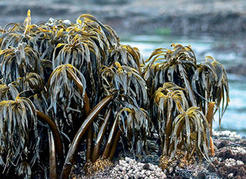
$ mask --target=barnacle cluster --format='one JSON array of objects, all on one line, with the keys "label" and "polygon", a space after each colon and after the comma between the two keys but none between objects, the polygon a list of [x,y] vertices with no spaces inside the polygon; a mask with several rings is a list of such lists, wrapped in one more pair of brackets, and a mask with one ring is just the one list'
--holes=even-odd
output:
[{"label": "barnacle cluster", "polygon": [[[0,172],[3,177],[14,175],[28,178],[39,171],[45,176],[45,171],[49,170],[50,178],[55,177],[67,178],[76,159],[76,152],[79,150],[85,153],[85,158],[88,174],[109,164],[120,146],[137,156],[150,152],[150,139],[154,133],[158,134],[159,142],[157,148],[163,152],[163,160],[172,160],[177,150],[182,150],[189,154],[187,161],[193,156],[209,159],[209,155],[213,114],[218,110],[221,118],[229,103],[227,75],[222,65],[211,57],[207,57],[204,63],[198,63],[191,47],[173,43],[172,49],[157,48],[147,60],[143,59],[138,49],[127,45],[122,45],[118,36],[110,26],[103,24],[90,14],[82,14],[74,24],[68,20],[59,20],[51,19],[47,22],[36,25],[31,23],[31,14],[30,9],[23,24],[10,23],[0,30]],[[51,153],[49,159],[45,158],[47,150]]]}]

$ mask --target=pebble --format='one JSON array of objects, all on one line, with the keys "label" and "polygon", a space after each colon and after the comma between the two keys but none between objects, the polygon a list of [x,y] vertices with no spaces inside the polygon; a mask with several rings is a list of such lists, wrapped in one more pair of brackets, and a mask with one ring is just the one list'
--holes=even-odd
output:
[{"label": "pebble", "polygon": [[164,172],[160,169],[158,165],[156,165],[149,163],[142,163],[128,157],[123,158],[125,159],[119,160],[118,164],[117,164],[110,170],[108,175],[112,178],[117,178],[117,176],[124,176],[124,178],[150,178],[152,179],[167,178]]},{"label": "pebble", "polygon": [[229,173],[231,174],[228,174],[228,178],[233,178],[233,173]]},{"label": "pebble", "polygon": [[232,149],[231,150],[233,154],[241,153],[242,154],[246,154],[246,150],[244,148],[240,147],[232,147]]},{"label": "pebble", "polygon": [[239,135],[235,132],[230,131],[226,130],[224,131],[213,131],[213,137],[228,138],[233,139],[231,140],[235,139],[233,140],[237,139],[240,139],[241,138],[240,135]]}]

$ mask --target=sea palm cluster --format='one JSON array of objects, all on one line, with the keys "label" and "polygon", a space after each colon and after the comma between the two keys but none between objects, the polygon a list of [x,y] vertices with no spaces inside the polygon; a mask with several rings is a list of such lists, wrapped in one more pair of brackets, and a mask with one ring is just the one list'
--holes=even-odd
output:
[{"label": "sea palm cluster", "polygon": [[54,178],[68,178],[72,168],[77,159],[77,150],[85,154],[84,160],[86,170],[89,174],[110,164],[112,159],[118,155],[117,149],[120,148],[132,153],[136,157],[151,152],[151,137],[157,133],[160,141],[154,146],[169,158],[173,157],[177,150],[183,150],[191,155],[209,159],[209,154],[213,114],[218,110],[221,118],[229,103],[227,75],[222,65],[209,56],[204,64],[198,64],[194,53],[190,47],[177,44],[172,44],[173,50],[157,48],[145,62],[138,49],[130,46],[121,44],[118,36],[112,28],[99,22],[95,17],[85,14],[78,17],[76,23],[72,23],[68,20],[59,20],[51,19],[47,22],[36,25],[31,23],[31,14],[30,9],[23,24],[7,24],[0,32],[0,169],[2,177],[14,175],[28,178],[39,175]]}]

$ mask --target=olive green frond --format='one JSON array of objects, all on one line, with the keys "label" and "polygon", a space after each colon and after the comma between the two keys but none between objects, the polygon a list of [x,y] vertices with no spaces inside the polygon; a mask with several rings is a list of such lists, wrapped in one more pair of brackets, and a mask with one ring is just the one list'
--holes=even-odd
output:
[{"label": "olive green frond", "polygon": [[85,101],[84,101],[86,86],[86,82],[84,77],[81,72],[80,72],[73,66],[69,64],[65,64],[67,65],[61,65],[55,68],[51,75],[50,76],[48,83],[48,89],[50,97],[50,103],[49,109],[53,110],[55,114],[60,116],[60,120],[65,117],[67,125],[71,125],[73,122],[72,118],[71,113],[77,113],[78,115],[82,115],[81,112],[84,106]]},{"label": "olive green frond", "polygon": [[127,142],[130,148],[130,151],[135,154],[141,154],[145,152],[147,147],[146,143],[147,145],[147,136],[149,136],[150,135],[151,125],[149,117],[148,112],[142,108],[129,104],[126,103],[124,107],[116,114],[116,119],[114,120],[118,120],[118,124],[121,131],[123,135],[127,138]]},{"label": "olive green frond", "polygon": [[191,80],[197,66],[196,63],[196,58],[192,49],[188,46],[183,46],[179,44],[173,46],[173,50],[165,49],[160,48],[155,50],[147,61],[148,63],[144,71],[144,77],[149,87],[149,93],[152,94],[165,82],[172,82],[179,86],[183,87],[188,91],[189,99],[189,103],[195,106],[197,105],[195,100],[194,93],[191,87]]},{"label": "olive green frond", "polygon": [[219,113],[219,117],[220,123],[222,117],[224,113],[227,108],[229,101],[229,89],[227,75],[225,70],[223,66],[217,61],[213,59],[213,61],[212,62],[207,60],[204,64],[200,64],[198,68],[196,70],[192,79],[192,88],[197,96],[197,100],[203,111],[205,115],[207,113],[208,105],[209,102],[215,102],[217,107],[216,112],[218,109]]},{"label": "olive green frond", "polygon": [[53,64],[53,69],[59,65],[66,64],[70,64],[77,68],[84,76],[87,82],[88,86],[88,87],[93,90],[88,91],[88,95],[91,95],[95,97],[95,101],[89,101],[94,105],[98,102],[99,98],[98,93],[99,89],[99,85],[96,83],[100,84],[100,78],[98,78],[99,72],[98,72],[101,67],[101,63],[102,57],[100,50],[96,44],[93,40],[85,40],[81,37],[78,37],[78,39],[74,39],[74,41],[70,44],[59,43],[54,50],[52,62]]},{"label": "olive green frond", "polygon": [[164,145],[164,148],[167,148],[169,143],[170,137],[172,131],[173,123],[174,118],[181,113],[185,111],[189,108],[188,100],[186,96],[185,89],[182,88],[174,84],[169,82],[170,83],[165,83],[164,82],[163,87],[158,88],[158,89],[155,93],[154,98],[155,104],[152,108],[153,111],[155,111],[157,106],[156,116],[154,116],[153,121],[154,122],[158,132],[162,145]]},{"label": "olive green frond", "polygon": [[190,152],[194,149],[197,154],[208,159],[208,154],[209,132],[209,128],[208,123],[204,115],[199,109],[198,107],[191,107],[186,111],[180,114],[174,119],[173,124],[171,138],[170,144],[166,144],[170,146],[171,146],[167,152],[167,153],[171,154],[172,152],[172,156],[174,156],[177,148],[179,147],[182,142],[183,144],[181,147],[185,150],[189,152]]},{"label": "olive green frond", "polygon": [[[0,48],[1,50],[5,50],[6,48],[6,50],[11,47],[18,47],[19,42],[21,41],[23,37],[21,33],[7,32],[9,33],[5,33],[1,35],[0,36]],[[1,63],[1,59],[0,61]]]},{"label": "olive green frond", "polygon": [[17,97],[15,100],[11,100],[1,101],[0,104],[0,155],[1,161],[0,165],[8,170],[4,172],[8,172],[9,168],[18,166],[17,169],[19,171],[21,167],[21,162],[27,162],[30,167],[34,165],[34,164],[39,158],[38,147],[39,143],[37,131],[37,118],[34,105],[29,99],[25,98],[21,98]]},{"label": "olive green frond", "polygon": [[109,48],[110,47],[118,46],[119,42],[119,38],[116,34],[112,28],[106,25],[104,25],[93,16],[89,14],[82,14],[77,18],[77,22],[80,26],[81,24],[82,29],[86,31],[92,31],[101,32],[98,34],[102,34],[102,35],[109,44]]},{"label": "olive green frond", "polygon": [[7,84],[0,84],[0,101],[7,100],[13,100],[18,96],[19,92],[18,89],[14,86],[16,85],[11,84],[5,85]]},{"label": "olive green frond", "polygon": [[115,64],[108,67],[104,67],[101,74],[103,81],[103,85],[106,95],[110,94],[113,92],[117,91],[118,94],[125,96],[131,97],[132,99],[136,99],[137,104],[142,107],[143,107],[148,104],[147,88],[145,80],[143,79],[137,70],[128,66],[123,66],[118,62],[113,63]]},{"label": "olive green frond", "polygon": [[142,57],[139,51],[136,47],[132,47],[128,45],[121,45],[117,47],[116,47],[112,50],[108,59],[109,60],[104,63],[106,64],[104,65],[109,66],[113,64],[111,63],[118,62],[122,65],[127,66],[134,68],[139,71],[140,75],[142,73],[142,69],[141,68],[144,64]]},{"label": "olive green frond", "polygon": [[27,73],[26,76],[22,77],[20,77],[14,82],[11,83],[16,86],[19,90],[19,91],[34,90],[36,93],[43,90],[44,86],[44,82],[42,78],[39,74],[35,73],[34,73],[30,72],[32,73]]},{"label": "olive green frond", "polygon": [[31,47],[24,44],[25,43],[20,43],[17,48],[12,48],[3,52],[0,56],[2,60],[0,65],[2,74],[4,81],[4,83],[9,83],[13,81],[15,81],[20,77],[24,77],[26,73],[31,72],[39,73],[42,77],[43,75],[43,70],[41,66],[39,55],[36,51],[34,51]]}]

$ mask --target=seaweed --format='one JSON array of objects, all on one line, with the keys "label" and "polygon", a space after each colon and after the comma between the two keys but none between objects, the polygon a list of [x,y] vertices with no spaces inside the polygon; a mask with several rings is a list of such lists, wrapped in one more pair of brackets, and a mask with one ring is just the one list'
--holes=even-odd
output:
[{"label": "seaweed", "polygon": [[[211,140],[213,116],[217,110],[220,114],[220,120],[229,103],[229,90],[226,72],[221,64],[211,57],[207,57],[206,62],[201,64],[197,63],[196,57],[190,46],[183,46],[179,44],[172,44],[173,50],[160,48],[155,50],[148,59],[144,61],[141,54],[137,48],[121,44],[116,32],[109,26],[105,25],[89,14],[83,14],[73,23],[67,20],[61,20],[49,19],[47,23],[31,24],[31,12],[29,9],[24,23],[7,25],[1,30],[0,41],[0,160],[0,172],[6,177],[11,176],[32,177],[34,173],[42,168],[41,175],[53,178],[68,178],[76,158],[77,151],[81,151],[85,154],[84,161],[87,175],[111,165],[112,160],[117,157],[119,147],[126,149],[136,157],[145,155],[151,151],[149,140],[156,132],[161,143],[157,147],[162,153],[163,168],[168,167],[166,160],[172,160],[177,150],[186,152],[181,156],[189,163],[195,156],[209,160],[209,147],[213,151],[213,144]],[[49,160],[45,155],[49,150]]]}]

